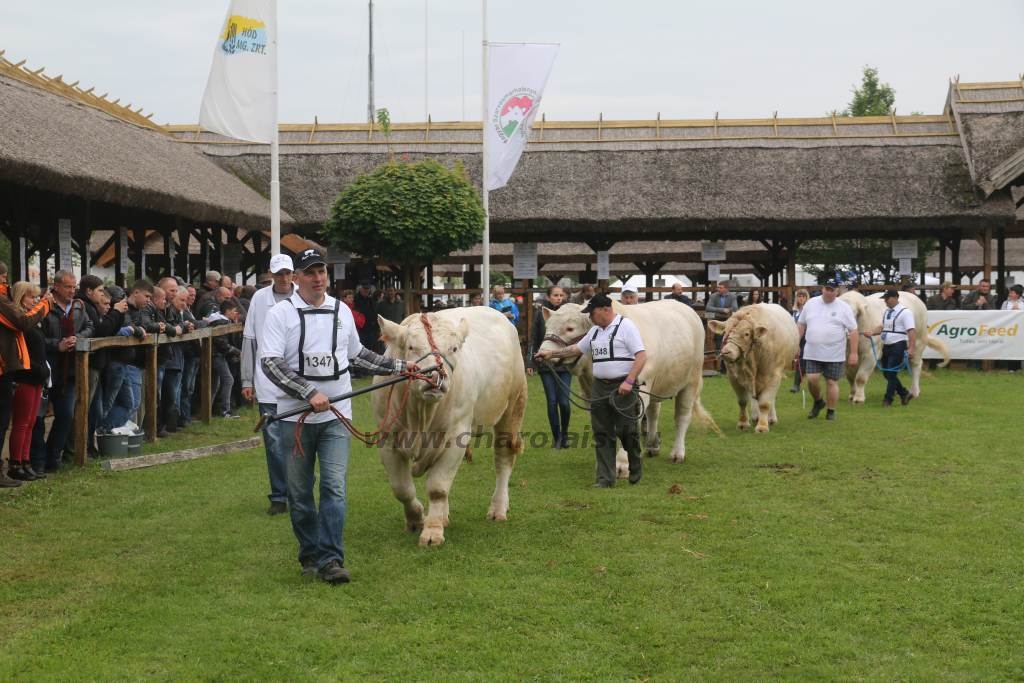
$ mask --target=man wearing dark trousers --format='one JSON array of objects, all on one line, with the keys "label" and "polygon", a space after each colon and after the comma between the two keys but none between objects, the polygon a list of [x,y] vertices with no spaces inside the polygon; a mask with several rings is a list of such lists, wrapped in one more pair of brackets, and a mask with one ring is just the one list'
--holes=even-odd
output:
[{"label": "man wearing dark trousers", "polygon": [[629,480],[632,485],[640,480],[642,473],[641,449],[636,408],[639,401],[636,383],[646,361],[645,349],[638,329],[633,321],[614,312],[611,299],[606,294],[596,294],[582,310],[587,313],[594,325],[577,343],[557,351],[541,350],[534,357],[539,360],[554,358],[574,358],[586,353],[592,355],[594,379],[591,395],[591,420],[595,439],[596,487],[607,488],[614,486],[616,479],[616,437],[620,440],[627,453],[629,465]]},{"label": "man wearing dark trousers", "polygon": [[880,336],[883,344],[881,359],[883,374],[887,380],[887,386],[883,402],[883,407],[890,407],[895,396],[899,395],[902,405],[907,405],[913,397],[902,384],[898,375],[903,366],[906,355],[913,355],[915,347],[915,325],[913,313],[900,303],[898,290],[890,289],[885,292],[883,297],[887,308],[883,316],[882,323],[875,328],[864,333],[867,337]]}]

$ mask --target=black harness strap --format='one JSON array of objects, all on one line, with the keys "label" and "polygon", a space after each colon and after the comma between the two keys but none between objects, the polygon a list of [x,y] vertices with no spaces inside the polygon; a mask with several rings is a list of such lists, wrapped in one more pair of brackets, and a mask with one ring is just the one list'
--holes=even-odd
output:
[{"label": "black harness strap", "polygon": [[305,315],[331,315],[333,320],[337,321],[337,315],[340,309],[340,300],[336,300],[334,310],[320,309],[296,309],[299,316],[300,330],[298,355],[299,363],[298,373],[300,377],[316,381],[335,380],[349,371],[348,365],[343,370],[339,367],[337,356],[337,335],[338,326],[336,322],[332,327],[332,341],[331,352],[334,368],[333,375],[305,375],[306,360],[307,356],[304,352],[304,347],[306,332]]},{"label": "black harness strap", "polygon": [[[625,357],[617,358],[615,355],[615,351],[614,344],[617,333],[624,318],[620,314],[619,321],[613,327],[608,339],[609,349],[609,357],[600,359],[593,358],[593,363],[616,361],[631,361],[635,360],[635,357]],[[591,344],[596,337],[599,329],[595,327],[594,337],[591,338]]]}]

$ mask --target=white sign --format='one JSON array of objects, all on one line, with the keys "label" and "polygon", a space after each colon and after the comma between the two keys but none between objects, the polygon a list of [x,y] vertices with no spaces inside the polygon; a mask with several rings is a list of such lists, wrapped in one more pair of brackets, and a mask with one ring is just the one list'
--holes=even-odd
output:
[{"label": "white sign", "polygon": [[72,256],[72,246],[71,223],[70,219],[58,219],[59,261],[59,270],[71,271],[73,267]]},{"label": "white sign", "polygon": [[899,275],[908,275],[912,274],[912,258],[899,258]]},{"label": "white sign", "polygon": [[277,131],[277,61],[276,0],[232,0],[216,41],[210,73],[202,101],[199,122],[204,128],[232,138],[270,144],[275,139]]},{"label": "white sign", "polygon": [[909,259],[918,258],[918,244],[916,240],[892,240],[892,259]]},{"label": "white sign", "polygon": [[724,242],[711,241],[713,242],[701,242],[701,260],[706,262],[711,261],[722,261],[726,260],[726,246]]},{"label": "white sign", "polygon": [[[929,335],[945,343],[949,348],[951,358],[957,359],[1024,360],[1024,311],[927,311],[927,324]],[[929,347],[925,350],[924,357],[939,359],[941,355]]]},{"label": "white sign", "polygon": [[124,227],[119,227],[119,246],[118,255],[120,272],[124,275],[126,283],[129,264],[129,249],[128,228]]},{"label": "white sign", "polygon": [[609,279],[609,273],[610,269],[609,264],[609,251],[596,251],[598,280],[605,280]]},{"label": "white sign", "polygon": [[708,270],[708,281],[716,283],[721,277],[721,268],[720,264],[710,264],[707,266]]},{"label": "white sign", "polygon": [[487,190],[495,190],[504,186],[512,174],[526,145],[532,123],[539,110],[541,99],[558,50],[558,45],[513,43],[509,44],[488,43],[486,47],[488,56],[487,91],[487,123],[484,136],[487,165],[485,171],[484,185]]},{"label": "white sign", "polygon": [[537,247],[537,243],[515,243],[513,246],[513,279],[533,279],[538,277]]}]

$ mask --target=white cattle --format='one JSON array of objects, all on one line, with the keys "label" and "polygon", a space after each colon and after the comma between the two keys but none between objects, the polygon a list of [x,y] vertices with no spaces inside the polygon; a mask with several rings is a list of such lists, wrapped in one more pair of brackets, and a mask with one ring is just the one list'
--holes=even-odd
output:
[{"label": "white cattle", "polygon": [[[388,355],[418,362],[422,366],[443,364],[445,376],[439,387],[424,380],[414,380],[407,393],[404,386],[376,392],[373,398],[374,411],[384,437],[378,449],[396,498],[404,505],[407,530],[420,532],[419,545],[441,545],[449,518],[449,492],[471,438],[494,429],[495,488],[487,516],[493,520],[506,520],[509,506],[508,485],[516,457],[524,449],[520,432],[527,398],[525,372],[516,329],[503,315],[487,307],[469,307],[407,317],[400,325],[378,317]],[[426,518],[412,478],[425,474],[429,507]]]},{"label": "white cattle", "polygon": [[749,426],[748,413],[756,422],[756,432],[763,433],[769,432],[769,425],[778,422],[775,403],[780,382],[799,351],[799,331],[791,314],[777,304],[760,303],[742,308],[725,321],[707,321],[713,333],[725,335],[720,356],[725,362],[729,380],[739,402],[739,417],[737,428],[743,430]]},{"label": "white cattle", "polygon": [[[685,457],[685,436],[694,415],[714,428],[718,429],[699,401],[703,383],[704,331],[701,320],[690,307],[671,299],[628,306],[613,302],[614,311],[633,321],[637,326],[644,343],[647,359],[638,381],[647,416],[646,442],[649,455],[656,455],[660,449],[658,425],[661,398],[675,398],[676,439],[669,457],[672,462],[682,462]],[[540,349],[559,350],[580,340],[594,326],[579,304],[566,303],[555,312],[544,308],[547,336]],[[581,384],[588,387],[592,374],[592,367],[588,359],[582,359],[574,370],[581,376]],[[617,455],[616,471],[620,478],[629,475],[625,452],[621,450]]]},{"label": "white cattle", "polygon": [[[942,341],[928,335],[926,306],[918,296],[909,292],[900,292],[900,301],[914,316],[915,351],[909,360],[911,380],[909,388],[910,395],[916,397],[920,395],[920,378],[925,347],[930,347],[942,355],[943,361],[940,365],[944,368],[950,361],[948,346]],[[861,334],[858,349],[859,365],[855,368],[847,366],[846,373],[850,385],[849,400],[855,403],[864,403],[866,384],[882,355],[880,336],[868,338]],[[859,332],[864,332],[878,327],[881,323],[886,307],[880,292],[866,297],[857,291],[848,291],[839,297],[851,306],[857,318]]]}]

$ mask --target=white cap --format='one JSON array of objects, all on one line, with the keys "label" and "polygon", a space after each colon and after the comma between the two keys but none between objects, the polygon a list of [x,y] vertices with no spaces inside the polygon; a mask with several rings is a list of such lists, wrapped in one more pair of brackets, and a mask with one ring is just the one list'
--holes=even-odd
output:
[{"label": "white cap", "polygon": [[290,256],[283,254],[277,254],[272,257],[270,261],[270,265],[269,269],[271,273],[276,273],[284,269],[294,272],[294,268],[292,260]]},{"label": "white cap", "polygon": [[626,284],[621,287],[621,293],[624,294],[629,293],[638,294],[638,290],[634,285]]}]

